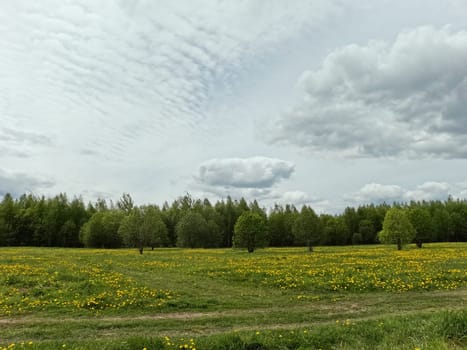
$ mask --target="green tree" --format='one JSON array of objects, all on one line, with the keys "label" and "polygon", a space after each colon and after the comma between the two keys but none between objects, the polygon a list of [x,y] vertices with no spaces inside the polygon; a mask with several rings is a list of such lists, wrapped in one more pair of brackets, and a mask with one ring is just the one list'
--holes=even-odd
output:
[{"label": "green tree", "polygon": [[431,217],[429,213],[428,209],[419,206],[416,207],[409,210],[408,215],[410,221],[415,230],[415,239],[417,247],[421,248],[424,241],[425,242],[430,241],[434,230]]},{"label": "green tree", "polygon": [[225,247],[232,247],[233,244],[234,226],[240,214],[235,202],[234,202],[229,195],[224,203],[224,201],[218,201],[215,205],[215,210],[218,214],[220,218],[220,222],[218,224],[220,228],[220,232],[222,233],[222,240],[221,245]]},{"label": "green tree", "polygon": [[416,233],[409,219],[404,210],[394,207],[387,211],[383,224],[383,229],[378,235],[381,242],[385,244],[397,244],[398,250],[401,250],[403,245],[411,242],[414,238]]},{"label": "green tree", "polygon": [[[373,242],[375,235],[375,233],[373,221],[368,219],[363,219],[359,221],[358,229],[358,233],[360,240],[359,242],[353,242],[357,244],[362,243],[375,243]],[[353,237],[355,238],[355,233]]]},{"label": "green tree", "polygon": [[[350,235],[352,235],[357,232],[358,232],[360,219],[358,214],[354,207],[347,207],[342,215],[344,222],[347,227],[348,232],[349,231]],[[347,242],[345,243],[349,243],[351,242]]]},{"label": "green tree", "polygon": [[162,219],[167,228],[168,232],[169,246],[175,246],[177,242],[176,230],[176,226],[180,219],[181,215],[181,210],[177,206],[175,201],[170,207],[166,201],[162,207],[161,216],[162,214]]},{"label": "green tree", "polygon": [[148,206],[143,209],[142,221],[140,231],[141,229],[141,234],[144,239],[143,243],[148,245],[152,247],[161,247],[169,245],[168,230],[162,218],[161,212],[158,207],[152,206]]},{"label": "green tree", "polygon": [[140,229],[142,222],[142,216],[140,210],[132,210],[123,218],[118,230],[118,234],[122,239],[124,244],[131,246],[136,246],[139,250],[140,254],[143,254],[144,241],[146,240],[142,233]]},{"label": "green tree", "polygon": [[123,193],[122,196],[117,203],[117,207],[121,210],[127,213],[130,213],[134,208],[134,203],[130,194],[126,193]]},{"label": "green tree", "polygon": [[250,211],[245,211],[238,219],[234,227],[234,236],[233,238],[235,247],[246,247],[251,254],[257,248],[263,247],[267,245],[267,230],[266,221],[264,217],[258,213]]},{"label": "green tree", "polygon": [[450,213],[443,207],[436,207],[432,213],[433,221],[433,241],[441,242],[445,242],[449,241],[449,237],[452,237],[454,234],[454,227]]},{"label": "green tree", "polygon": [[293,237],[287,237],[286,224],[286,217],[282,206],[275,205],[274,209],[272,211],[269,216],[268,224],[269,230],[269,242],[271,246],[285,246],[293,244]]},{"label": "green tree", "polygon": [[15,227],[15,223],[17,215],[17,208],[11,194],[6,193],[3,198],[0,208],[0,219],[1,223],[0,230],[0,245],[14,245],[16,237]]},{"label": "green tree", "polygon": [[297,242],[305,243],[308,248],[309,252],[313,252],[313,245],[319,242],[320,236],[320,224],[318,216],[315,213],[311,207],[303,206],[300,213],[297,217],[292,227],[292,231]]},{"label": "green tree", "polygon": [[182,247],[197,248],[202,247],[206,247],[206,242],[209,235],[209,229],[208,225],[206,221],[200,213],[192,211],[189,211],[183,216],[177,224],[176,228],[177,240],[177,246]]},{"label": "green tree", "polygon": [[168,243],[167,229],[157,207],[152,206],[141,208],[134,208],[124,217],[120,225],[118,232],[122,238],[124,243],[129,246],[136,246],[142,255],[143,253],[144,246],[150,246],[153,248],[156,246],[166,246]]},{"label": "green tree", "polygon": [[106,210],[104,211],[99,211],[93,214],[91,218],[82,227],[80,231],[80,240],[86,247],[105,248],[119,248],[122,244],[122,240],[118,232],[119,228],[124,216],[122,212],[118,210]]}]

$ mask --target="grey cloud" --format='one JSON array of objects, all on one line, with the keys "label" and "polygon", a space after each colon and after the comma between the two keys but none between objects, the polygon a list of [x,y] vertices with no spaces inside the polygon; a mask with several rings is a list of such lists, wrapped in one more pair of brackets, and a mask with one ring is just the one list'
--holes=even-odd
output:
[{"label": "grey cloud", "polygon": [[30,157],[30,153],[28,152],[18,150],[16,147],[6,147],[0,146],[0,154],[1,154],[0,158],[2,158],[6,156],[11,156],[15,158],[26,158]]},{"label": "grey cloud", "polygon": [[51,137],[34,132],[19,130],[7,127],[0,127],[0,139],[2,142],[16,144],[23,144],[42,145],[49,146],[53,144]]},{"label": "grey cloud", "polygon": [[35,132],[20,130],[4,126],[0,128],[0,158],[8,156],[16,158],[27,158],[36,152],[41,147],[50,147],[54,145],[51,137]]},{"label": "grey cloud", "polygon": [[52,187],[55,183],[51,180],[46,180],[31,176],[26,174],[20,173],[11,173],[0,169],[0,196],[10,192],[13,196],[17,196],[24,193],[33,192],[39,189],[48,188]]},{"label": "grey cloud", "polygon": [[271,187],[280,181],[289,178],[294,170],[294,165],[289,162],[277,159],[262,157],[254,157],[250,158],[237,158],[213,159],[206,161],[200,165],[197,177],[200,182],[210,186],[242,188],[267,188]]},{"label": "grey cloud", "polygon": [[405,156],[412,157],[467,158],[467,122],[467,66],[465,62],[467,55],[467,31],[454,32],[448,27],[437,29],[428,26],[401,32],[393,43],[370,41],[367,46],[351,45],[336,49],[327,56],[319,70],[306,72],[302,76],[299,84],[303,89],[303,100],[291,110],[283,114],[277,123],[278,131],[271,141],[298,145],[313,153],[335,153],[342,156],[361,157]]}]

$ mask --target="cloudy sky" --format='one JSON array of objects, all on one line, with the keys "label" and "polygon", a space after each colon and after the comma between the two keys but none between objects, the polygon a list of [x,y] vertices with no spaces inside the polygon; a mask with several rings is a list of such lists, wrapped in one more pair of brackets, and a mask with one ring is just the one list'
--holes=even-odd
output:
[{"label": "cloudy sky", "polygon": [[123,192],[129,192],[138,204],[168,202],[189,191],[194,197],[258,199],[265,207],[277,203],[311,204],[319,212],[338,212],[346,206],[372,202],[445,199],[449,196],[467,198],[467,1],[463,0],[307,0],[196,1],[110,0],[20,0],[0,2],[0,195],[9,192],[16,196],[22,193],[82,195],[86,199],[118,199]]}]

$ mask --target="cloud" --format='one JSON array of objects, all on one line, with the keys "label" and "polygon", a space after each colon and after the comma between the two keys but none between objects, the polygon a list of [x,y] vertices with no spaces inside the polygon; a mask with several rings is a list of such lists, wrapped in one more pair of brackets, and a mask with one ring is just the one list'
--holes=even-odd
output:
[{"label": "cloud", "polygon": [[402,187],[395,185],[386,185],[375,183],[371,183],[363,186],[358,192],[346,197],[347,200],[363,203],[383,203],[381,202],[391,203],[395,201],[400,201],[404,196],[405,191]]},{"label": "cloud", "polygon": [[308,193],[301,191],[286,191],[280,195],[279,200],[282,203],[294,203],[295,205],[300,204],[306,204],[317,200],[311,198],[308,194]]},{"label": "cloud", "polygon": [[49,137],[33,132],[21,130],[14,129],[6,127],[0,127],[0,137],[2,140],[2,142],[10,142],[14,144],[28,143],[34,145],[51,145],[52,141]]},{"label": "cloud", "polygon": [[299,210],[301,206],[306,205],[310,206],[318,213],[329,213],[332,209],[330,201],[325,199],[311,196],[307,193],[303,191],[289,191],[281,192],[277,191],[274,196],[270,196],[269,201],[272,205],[272,202],[275,203],[284,205],[289,204],[294,204]]},{"label": "cloud", "polygon": [[40,189],[52,187],[55,183],[51,180],[46,180],[30,176],[30,175],[19,173],[15,173],[7,172],[1,169],[0,170],[0,195],[4,195],[9,192],[11,194],[15,197],[25,193],[33,192]]},{"label": "cloud", "polygon": [[3,126],[4,127],[0,127],[0,138],[1,142],[0,149],[1,154],[5,156],[11,156],[19,158],[25,158],[29,157],[41,147],[49,147],[53,146],[53,142],[51,138],[42,134],[35,132],[15,129]]},{"label": "cloud", "polygon": [[414,200],[418,201],[425,200],[447,200],[448,196],[454,194],[450,191],[458,191],[457,187],[449,184],[445,182],[426,182],[421,185],[417,186],[416,189],[407,191],[404,197],[408,200]]},{"label": "cloud", "polygon": [[467,66],[465,62],[467,55],[467,31],[454,32],[448,27],[437,29],[430,27],[421,27],[401,32],[392,43],[381,41],[370,41],[366,46],[350,45],[338,48],[326,56],[320,69],[303,73],[298,84],[303,88],[303,98],[295,107],[281,116],[277,124],[277,131],[271,142],[276,142],[295,145],[317,154],[329,153],[349,157],[382,157],[401,156],[408,157],[467,158]]},{"label": "cloud", "polygon": [[299,208],[303,205],[310,205],[318,212],[325,212],[330,210],[331,204],[328,200],[311,196],[306,192],[298,190],[288,190],[280,189],[280,184],[284,181],[289,179],[295,170],[295,165],[290,162],[274,158],[260,157],[252,157],[250,158],[235,158],[213,159],[204,162],[199,166],[198,173],[195,177],[197,184],[197,188],[201,190],[199,194],[201,197],[206,196],[215,195],[215,199],[224,198],[230,196],[235,199],[244,198],[249,201],[256,200],[260,201],[262,205],[271,207],[275,204],[292,204]]},{"label": "cloud", "polygon": [[235,158],[213,159],[204,162],[200,165],[197,178],[203,184],[216,187],[251,188],[260,189],[272,187],[280,181],[284,179],[288,179],[294,171],[294,164],[283,160],[263,157],[253,157],[249,158]]},{"label": "cloud", "polygon": [[354,204],[377,203],[385,203],[417,201],[445,200],[450,196],[461,199],[467,199],[467,183],[453,183],[429,181],[410,189],[397,185],[386,185],[375,183],[365,184],[359,191],[343,197],[346,201]]},{"label": "cloud", "polygon": [[239,81],[249,77],[267,55],[281,48],[290,39],[339,11],[333,1],[298,2],[284,6],[281,1],[267,2],[217,2],[207,1],[179,2],[123,1],[53,0],[34,4],[20,1],[14,4],[0,4],[0,30],[2,34],[0,68],[3,74],[0,84],[0,112],[22,123],[44,131],[60,130],[59,139],[63,152],[80,153],[82,149],[100,149],[101,156],[120,159],[139,151],[134,149],[135,139],[151,148],[155,137],[192,132],[207,133],[215,124],[206,123],[210,105],[220,96],[232,93]]}]

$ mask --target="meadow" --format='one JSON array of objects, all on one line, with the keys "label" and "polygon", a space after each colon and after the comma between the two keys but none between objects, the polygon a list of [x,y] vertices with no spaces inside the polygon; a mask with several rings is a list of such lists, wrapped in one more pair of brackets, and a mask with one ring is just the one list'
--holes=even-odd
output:
[{"label": "meadow", "polygon": [[467,347],[467,243],[446,243],[442,244],[426,244],[421,250],[411,246],[399,252],[392,246],[317,247],[312,254],[301,248],[271,248],[259,250],[252,254],[242,250],[226,249],[164,249],[146,250],[142,256],[132,249],[109,250],[48,248],[0,248],[0,349],[221,349],[413,349],[462,349]]}]

